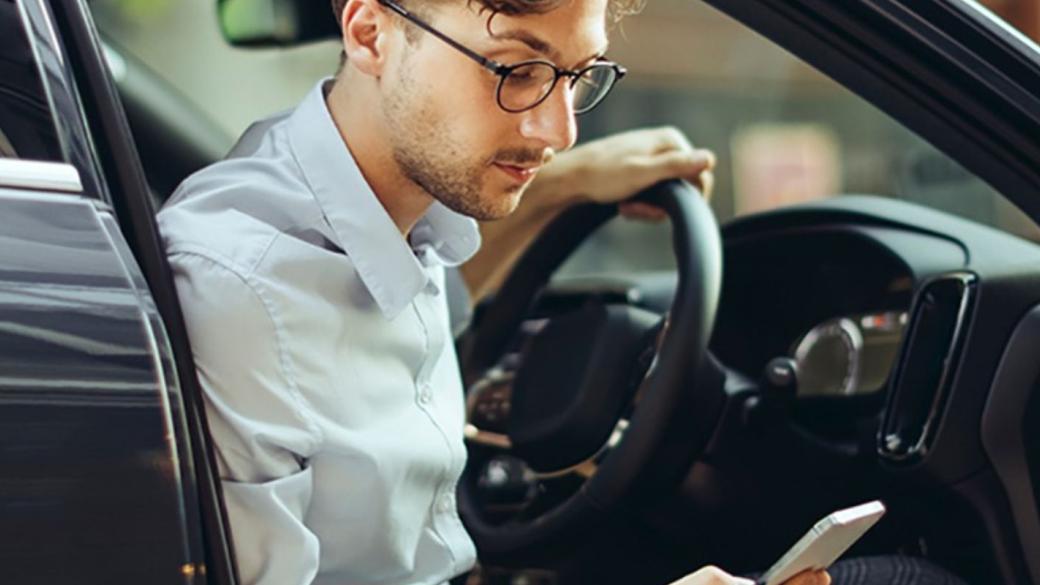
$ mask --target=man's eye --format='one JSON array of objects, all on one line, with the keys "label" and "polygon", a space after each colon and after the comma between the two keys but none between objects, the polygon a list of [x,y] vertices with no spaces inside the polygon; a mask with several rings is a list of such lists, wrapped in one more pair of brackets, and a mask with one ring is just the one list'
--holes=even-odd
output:
[{"label": "man's eye", "polygon": [[537,79],[536,75],[529,71],[513,71],[507,78],[508,83],[516,85],[522,85],[535,83]]},{"label": "man's eye", "polygon": [[555,73],[553,68],[545,64],[537,63],[533,63],[519,66],[512,70],[506,77],[506,84],[514,88],[529,88],[538,87],[548,83],[552,83]]}]

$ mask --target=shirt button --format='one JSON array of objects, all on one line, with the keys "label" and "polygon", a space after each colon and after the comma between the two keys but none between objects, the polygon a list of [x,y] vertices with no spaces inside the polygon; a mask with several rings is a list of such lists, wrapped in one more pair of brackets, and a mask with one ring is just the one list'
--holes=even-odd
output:
[{"label": "shirt button", "polygon": [[429,384],[423,384],[420,389],[419,398],[420,403],[425,404],[429,404],[432,399],[432,390]]},{"label": "shirt button", "polygon": [[453,512],[455,508],[455,504],[454,497],[448,494],[441,497],[439,504],[439,508],[440,512],[447,514]]}]

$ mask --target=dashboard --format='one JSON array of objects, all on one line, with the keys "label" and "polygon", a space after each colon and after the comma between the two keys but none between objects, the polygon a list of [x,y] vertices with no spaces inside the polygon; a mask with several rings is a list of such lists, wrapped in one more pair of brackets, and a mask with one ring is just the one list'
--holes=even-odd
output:
[{"label": "dashboard", "polygon": [[[767,364],[776,357],[791,358],[797,365],[799,398],[833,398],[881,395],[893,373],[910,318],[916,282],[964,265],[964,251],[948,239],[890,227],[850,224],[816,225],[800,228],[724,230],[724,273],[718,316],[710,349],[723,364],[752,379],[760,379]],[[669,308],[676,281],[673,273],[631,273],[624,275],[573,277],[556,280],[538,304],[542,317],[565,312],[588,301],[638,304],[662,314]]]},{"label": "dashboard", "polygon": [[[826,508],[884,496],[899,520],[874,544],[925,542],[933,553],[960,559],[965,534],[973,535],[972,547],[990,548],[962,569],[972,575],[1021,572],[1011,551],[1036,550],[1040,526],[1033,520],[1040,497],[1040,443],[1040,363],[1034,357],[1040,334],[1040,246],[941,212],[885,198],[852,196],[738,219],[722,228],[723,261],[721,286],[710,349],[714,364],[724,371],[726,405],[710,442],[687,472],[667,520],[653,516],[652,525],[686,536],[691,522],[710,527],[713,535],[734,527],[730,542],[745,537],[742,527],[769,513],[775,525],[794,525]],[[658,319],[670,309],[678,280],[674,272],[617,271],[609,274],[557,276],[540,294],[506,364],[524,364],[524,342],[559,317],[593,306],[628,306]],[[777,357],[797,366],[795,396],[766,372]],[[484,483],[510,487],[513,474],[489,469]],[[756,536],[782,549],[792,535],[759,531]],[[769,560],[738,557],[731,560],[755,566]],[[730,548],[711,549],[712,558],[723,558]],[[646,372],[640,352],[632,371]],[[531,484],[516,482],[529,495]],[[489,400],[487,411],[503,400]]]},{"label": "dashboard", "polygon": [[[890,541],[923,538],[933,550],[960,551],[953,525],[978,536],[978,544],[999,543],[1005,551],[1031,547],[1013,540],[1040,528],[1035,522],[1020,528],[1024,518],[1034,518],[1040,483],[1022,478],[1040,478],[1040,434],[1039,362],[1033,357],[1040,334],[1040,316],[1022,323],[1022,315],[1040,315],[1040,246],[937,211],[880,197],[844,197],[835,200],[743,218],[722,227],[722,280],[710,352],[726,372],[727,409],[707,449],[689,470],[679,495],[693,516],[675,522],[683,531],[692,519],[718,529],[754,521],[758,513],[812,516],[831,497],[846,503],[886,495],[900,511],[904,528],[891,527]],[[634,306],[662,316],[669,310],[676,286],[675,273],[618,273],[555,278],[538,298],[524,336],[535,335],[546,322],[590,304]],[[778,357],[797,365],[797,401],[772,395],[765,367]],[[975,572],[989,574],[1011,557],[996,549]],[[955,503],[934,495],[971,494]],[[762,482],[777,477],[806,479],[793,482]],[[791,535],[775,534],[779,548]]]},{"label": "dashboard", "polygon": [[929,270],[912,252],[916,249],[944,249],[954,267],[964,259],[955,246],[946,241],[884,227],[836,225],[797,230],[759,231],[726,239],[726,262],[718,320],[711,348],[722,362],[753,379],[760,378],[767,363],[776,358],[792,358],[797,366],[797,395],[801,398],[862,396],[877,393],[887,387],[907,328],[915,281]]}]

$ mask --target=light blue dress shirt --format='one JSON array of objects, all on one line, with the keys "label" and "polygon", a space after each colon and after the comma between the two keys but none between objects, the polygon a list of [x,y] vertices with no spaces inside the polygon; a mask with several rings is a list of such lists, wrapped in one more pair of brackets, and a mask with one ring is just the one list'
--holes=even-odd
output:
[{"label": "light blue dress shirt", "polygon": [[458,516],[454,492],[465,463],[463,392],[449,325],[444,289],[444,267],[460,264],[476,251],[480,242],[475,222],[435,203],[406,240],[371,191],[333,122],[324,100],[325,79],[290,113],[270,119],[248,131],[230,157],[187,178],[159,215],[159,224],[174,274],[204,395],[241,575],[247,585],[292,585],[439,584],[473,566],[476,552]]}]

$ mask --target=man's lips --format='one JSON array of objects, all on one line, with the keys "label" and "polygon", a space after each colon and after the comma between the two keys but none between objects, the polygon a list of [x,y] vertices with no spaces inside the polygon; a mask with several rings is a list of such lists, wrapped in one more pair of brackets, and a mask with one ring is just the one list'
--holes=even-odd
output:
[{"label": "man's lips", "polygon": [[526,182],[533,178],[542,166],[524,166],[512,165],[504,163],[493,163],[494,166],[508,175],[512,178],[519,182]]}]

